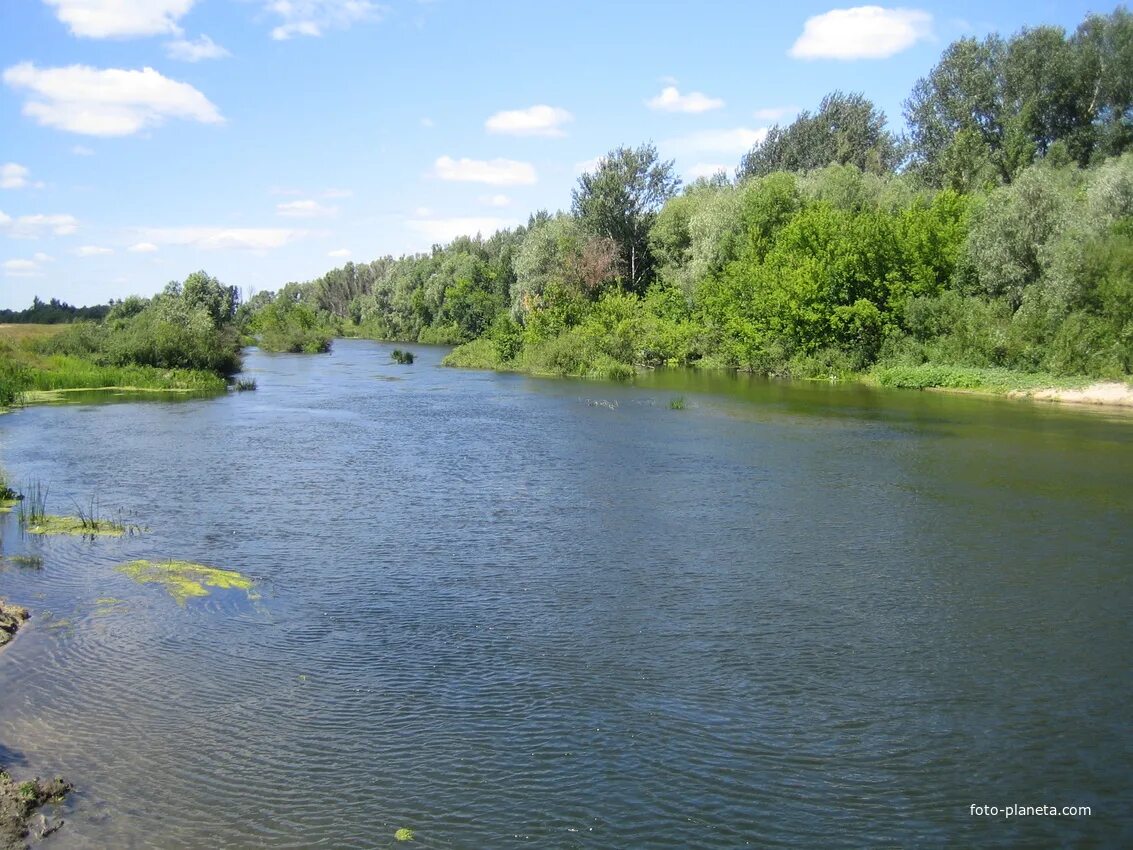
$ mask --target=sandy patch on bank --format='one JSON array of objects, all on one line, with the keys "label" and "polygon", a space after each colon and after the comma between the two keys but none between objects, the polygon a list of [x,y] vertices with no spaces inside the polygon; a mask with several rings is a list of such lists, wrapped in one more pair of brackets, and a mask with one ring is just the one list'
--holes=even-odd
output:
[{"label": "sandy patch on bank", "polygon": [[1013,398],[1030,398],[1038,400],[1077,404],[1109,405],[1127,407],[1133,407],[1133,386],[1119,382],[1099,382],[1084,388],[1076,389],[1060,389],[1056,388],[1013,391],[1007,394]]}]

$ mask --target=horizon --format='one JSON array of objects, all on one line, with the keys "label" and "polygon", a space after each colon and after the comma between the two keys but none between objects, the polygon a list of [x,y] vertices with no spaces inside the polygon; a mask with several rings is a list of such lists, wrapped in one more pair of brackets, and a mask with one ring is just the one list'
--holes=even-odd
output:
[{"label": "horizon", "polygon": [[632,5],[581,4],[568,10],[508,5],[488,13],[459,0],[414,0],[383,6],[369,0],[309,0],[300,4],[190,0],[114,3],[103,0],[37,0],[5,8],[0,41],[0,247],[0,308],[23,310],[37,297],[86,307],[135,294],[149,297],[200,268],[246,293],[315,278],[346,263],[427,251],[456,237],[522,225],[533,211],[567,209],[578,175],[613,148],[653,141],[686,183],[722,168],[731,176],[740,159],[775,123],[786,124],[834,90],[862,93],[884,111],[894,132],[903,130],[901,103],[950,42],[1050,23],[1072,31],[1088,13],[1112,11],[1086,3],[920,3],[909,7],[850,6],[812,2],[772,11],[732,2],[652,8],[648,17]]}]

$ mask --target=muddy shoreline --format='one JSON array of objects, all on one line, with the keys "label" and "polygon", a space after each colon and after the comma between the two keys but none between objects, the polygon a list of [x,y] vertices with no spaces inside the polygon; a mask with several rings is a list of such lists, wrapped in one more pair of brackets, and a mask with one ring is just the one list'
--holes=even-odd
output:
[{"label": "muddy shoreline", "polygon": [[[0,763],[0,850],[23,850],[28,846],[27,840],[33,834],[32,823],[38,810],[47,802],[60,802],[73,787],[60,777],[45,781],[39,777],[21,780],[14,778],[7,772],[6,765]],[[30,615],[26,608],[8,603],[0,598],[0,648],[9,643]],[[50,822],[42,814],[34,832],[37,839],[57,831],[63,824],[62,819]]]}]

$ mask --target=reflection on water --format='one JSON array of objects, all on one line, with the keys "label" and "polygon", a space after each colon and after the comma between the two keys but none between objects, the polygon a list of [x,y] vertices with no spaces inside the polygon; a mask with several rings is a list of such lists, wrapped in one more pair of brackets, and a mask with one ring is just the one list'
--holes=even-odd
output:
[{"label": "reflection on water", "polygon": [[[1130,845],[1127,707],[1133,700],[1130,666],[1133,423],[1126,417],[991,400],[679,373],[646,374],[633,387],[438,369],[439,351],[420,347],[414,366],[391,365],[386,345],[341,340],[330,357],[249,355],[258,392],[184,401],[24,409],[0,420],[0,458],[16,481],[49,481],[49,506],[62,512],[91,498],[150,532],[120,541],[21,537],[14,517],[0,519],[3,553],[42,556],[42,570],[0,563],[0,594],[33,608],[35,618],[0,660],[0,753],[19,753],[22,770],[66,774],[79,788],[56,842],[65,847],[390,847],[398,828],[413,828],[415,846],[443,848],[1043,845]],[[220,589],[180,606],[158,585],[138,585],[115,567],[139,559],[183,559],[253,576],[257,593]],[[1092,805],[1092,818],[971,818],[970,804]]]}]

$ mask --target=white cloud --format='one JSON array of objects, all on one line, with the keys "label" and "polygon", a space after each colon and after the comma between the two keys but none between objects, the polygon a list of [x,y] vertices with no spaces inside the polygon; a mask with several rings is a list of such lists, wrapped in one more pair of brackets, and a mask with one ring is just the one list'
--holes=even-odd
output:
[{"label": "white cloud", "polygon": [[170,117],[215,124],[224,120],[215,106],[200,92],[190,85],[167,78],[151,68],[141,70],[101,69],[78,65],[56,68],[37,68],[34,64],[25,62],[6,69],[3,75],[4,82],[14,89],[27,91],[28,97],[22,112],[42,125],[76,133],[99,136],[124,136],[161,124]]},{"label": "white cloud", "polygon": [[76,248],[74,252],[77,256],[84,257],[114,254],[113,249],[101,246],[87,245]]},{"label": "white cloud", "polygon": [[333,216],[339,212],[337,208],[323,205],[317,201],[308,199],[276,204],[276,213],[281,216],[295,218],[312,218]]},{"label": "white cloud", "polygon": [[29,168],[13,162],[0,164],[0,189],[20,189],[32,186],[37,188],[42,187],[42,183],[33,183],[27,178],[30,173]]},{"label": "white cloud", "polygon": [[890,57],[931,36],[932,15],[924,10],[870,6],[861,6],[844,9],[837,9],[809,18],[805,23],[803,32],[788,52],[792,57],[804,59],[877,59]]},{"label": "white cloud", "polygon": [[595,172],[604,158],[599,156],[590,159],[575,163],[574,170],[577,175]]},{"label": "white cloud", "polygon": [[721,172],[727,174],[730,170],[729,166],[721,164],[705,163],[696,163],[687,170],[687,175],[693,180],[703,177],[710,178]]},{"label": "white cloud", "polygon": [[433,243],[446,243],[460,236],[474,236],[478,233],[484,236],[488,236],[499,230],[514,226],[516,221],[490,217],[457,217],[442,219],[413,219],[406,221],[410,228],[426,237]]},{"label": "white cloud", "polygon": [[436,125],[433,119],[429,117],[421,117],[420,122],[421,126],[425,128],[432,128]]},{"label": "white cloud", "polygon": [[68,26],[73,36],[89,38],[123,38],[167,34],[179,34],[178,20],[186,14],[194,4],[195,0],[43,0],[47,5],[54,7],[57,18]]},{"label": "white cloud", "polygon": [[20,216],[14,219],[0,211],[0,228],[13,238],[27,238],[34,239],[49,231],[55,235],[65,236],[73,234],[78,228],[78,221],[74,216],[67,214],[40,214]]},{"label": "white cloud", "polygon": [[752,114],[759,120],[774,122],[787,117],[798,113],[801,109],[796,106],[783,106],[779,107],[771,107],[758,109]]},{"label": "white cloud", "polygon": [[286,40],[295,36],[306,36],[317,37],[332,29],[345,29],[356,23],[381,20],[387,10],[384,6],[369,0],[269,0],[264,5],[265,11],[279,18],[282,22],[271,31],[271,37],[276,40]]},{"label": "white cloud", "polygon": [[347,189],[330,188],[322,192],[322,197],[329,199],[335,199],[348,198],[353,196],[353,190]]},{"label": "white cloud", "polygon": [[487,161],[464,158],[455,160],[447,156],[442,156],[436,160],[433,172],[435,176],[448,181],[475,182],[501,186],[514,185],[530,185],[537,182],[537,175],[533,166],[529,163],[499,158]]},{"label": "white cloud", "polygon": [[536,105],[525,109],[499,112],[488,118],[485,124],[486,129],[492,133],[522,136],[535,136],[558,137],[565,135],[561,125],[573,121],[573,115],[565,109],[543,105]]},{"label": "white cloud", "polygon": [[505,207],[511,205],[511,200],[507,195],[501,194],[488,195],[480,196],[479,201],[487,206],[498,207]]},{"label": "white cloud", "polygon": [[37,252],[33,255],[33,259],[37,262],[41,263],[54,262],[54,258],[47,254],[43,252]]},{"label": "white cloud", "polygon": [[204,60],[225,58],[231,55],[229,51],[220,45],[216,44],[209,36],[203,34],[195,41],[180,39],[164,44],[167,55],[172,59],[194,63]]},{"label": "white cloud", "polygon": [[71,148],[71,153],[78,156],[93,156],[95,152],[91,149],[82,145],[76,145]]},{"label": "white cloud", "polygon": [[151,242],[139,242],[130,246],[126,251],[133,253],[151,253],[156,252],[159,250],[158,246]]},{"label": "white cloud", "polygon": [[333,258],[346,258],[351,256],[351,250],[344,248],[333,250],[328,252],[327,256]]},{"label": "white cloud", "polygon": [[41,265],[34,260],[22,259],[10,259],[3,263],[5,275],[11,277],[30,277],[41,276],[43,272]]},{"label": "white cloud", "polygon": [[203,250],[234,250],[265,251],[281,247],[304,233],[289,229],[258,228],[180,227],[167,228],[143,228],[139,230],[140,236],[150,244],[188,246]]},{"label": "white cloud", "polygon": [[647,101],[645,105],[654,110],[661,111],[687,113],[700,113],[723,107],[725,103],[722,99],[710,97],[700,92],[692,92],[682,95],[675,85],[664,87],[660,94]]},{"label": "white cloud", "polygon": [[663,143],[664,148],[678,154],[688,155],[709,154],[727,154],[736,155],[744,153],[763,141],[767,134],[767,128],[756,129],[740,127],[731,129],[707,130],[690,134],[686,136],[669,140]]}]

